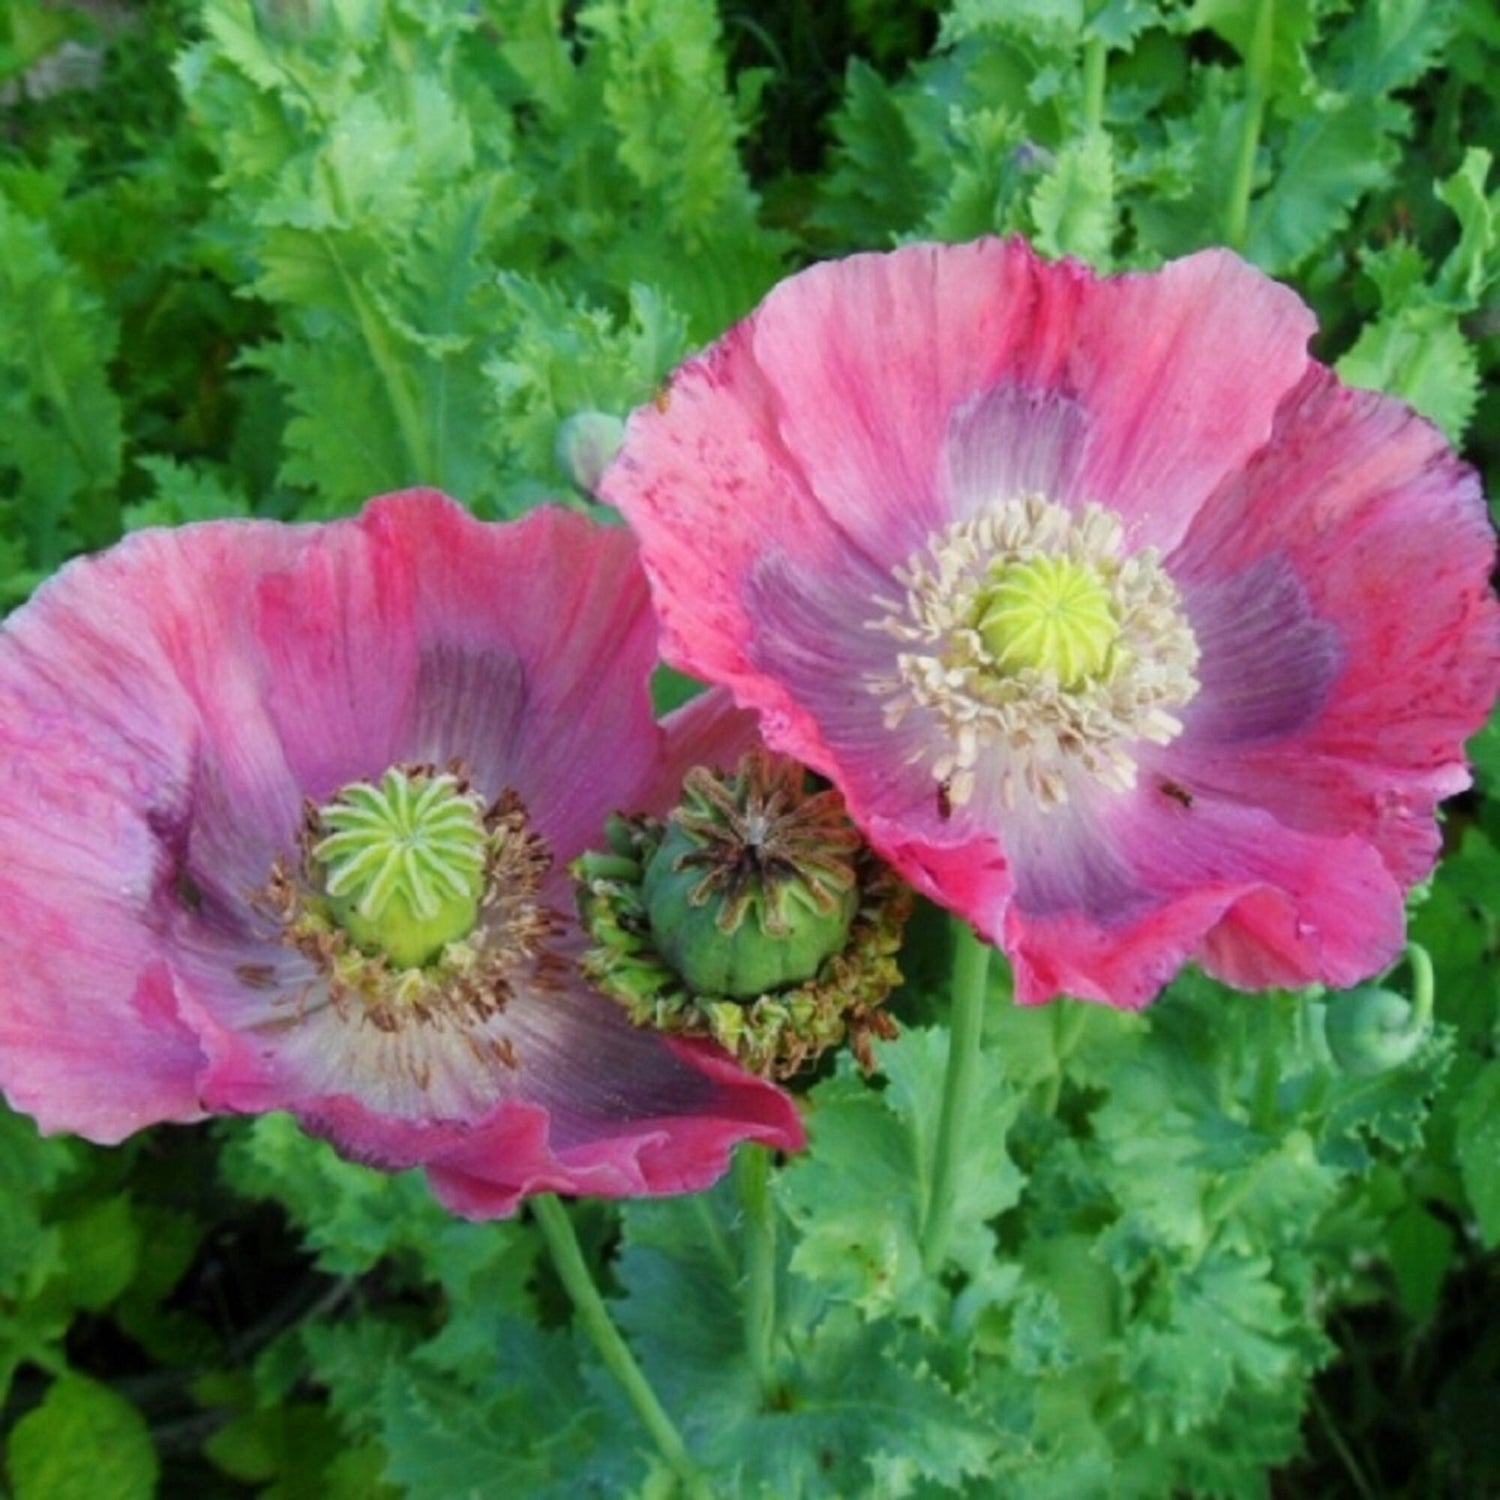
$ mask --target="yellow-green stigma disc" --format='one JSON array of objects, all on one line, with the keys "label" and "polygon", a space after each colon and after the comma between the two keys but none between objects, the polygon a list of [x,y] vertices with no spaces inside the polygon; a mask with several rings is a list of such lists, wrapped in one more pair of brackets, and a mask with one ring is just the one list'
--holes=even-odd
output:
[{"label": "yellow-green stigma disc", "polygon": [[998,670],[1009,675],[1028,668],[1053,675],[1062,688],[1073,688],[1107,674],[1120,633],[1107,585],[1091,566],[1064,557],[1038,556],[1021,561],[1010,561],[995,569],[981,598],[976,628]]},{"label": "yellow-green stigma disc", "polygon": [[418,968],[435,960],[448,944],[466,938],[477,922],[484,889],[487,845],[482,798],[451,774],[391,768],[378,783],[356,782],[345,786],[317,811],[325,836],[313,848],[332,917],[363,951],[384,955],[396,969]]}]

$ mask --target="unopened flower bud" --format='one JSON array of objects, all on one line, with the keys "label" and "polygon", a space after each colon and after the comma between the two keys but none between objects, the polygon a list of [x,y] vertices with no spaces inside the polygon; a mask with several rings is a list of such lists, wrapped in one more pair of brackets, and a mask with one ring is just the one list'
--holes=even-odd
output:
[{"label": "unopened flower bud", "polygon": [[560,424],[555,441],[555,456],[558,466],[578,489],[592,497],[605,470],[623,442],[626,424],[617,416],[599,411],[583,411],[569,417]]},{"label": "unopened flower bud", "polygon": [[1428,1035],[1428,1026],[1417,1019],[1411,1002],[1393,990],[1367,985],[1338,995],[1328,1002],[1324,1019],[1324,1032],[1330,1053],[1343,1072],[1361,1076],[1377,1074],[1405,1064],[1417,1051]]}]

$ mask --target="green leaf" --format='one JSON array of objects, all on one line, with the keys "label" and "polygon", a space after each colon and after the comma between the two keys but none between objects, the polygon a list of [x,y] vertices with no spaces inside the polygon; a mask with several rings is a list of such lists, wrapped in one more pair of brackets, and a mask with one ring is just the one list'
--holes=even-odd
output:
[{"label": "green leaf", "polygon": [[1103,4],[1095,3],[1088,7],[1090,12],[1084,29],[1086,36],[1097,37],[1111,49],[1128,51],[1139,36],[1161,20],[1160,6],[1153,0],[1104,0]]},{"label": "green leaf", "polygon": [[185,91],[223,168],[222,233],[253,271],[250,288],[277,309],[281,335],[253,351],[250,362],[275,374],[295,415],[286,432],[285,481],[308,486],[326,514],[350,507],[373,492],[419,483],[448,488],[477,504],[494,498],[481,367],[495,347],[493,274],[498,254],[525,233],[530,188],[511,167],[511,125],[457,60],[471,20],[460,9],[416,6],[386,12],[335,7],[282,13],[277,25],[261,25],[246,0],[213,0],[205,15],[209,35],[178,64]]},{"label": "green leaf", "polygon": [[204,465],[183,463],[164,456],[142,456],[137,464],[153,480],[155,492],[150,498],[127,506],[123,515],[126,531],[151,526],[166,526],[244,516],[249,513],[249,502],[236,476],[227,470],[217,471]]},{"label": "green leaf", "polygon": [[134,1278],[142,1246],[129,1195],[120,1193],[91,1203],[60,1224],[63,1253],[63,1273],[48,1286],[48,1295],[64,1297],[73,1307],[100,1312],[121,1295]]},{"label": "green leaf", "polygon": [[1478,307],[1488,287],[1500,276],[1500,189],[1486,197],[1485,188],[1493,158],[1489,151],[1474,147],[1467,151],[1459,171],[1437,185],[1434,193],[1459,219],[1461,236],[1439,273],[1435,290],[1438,297],[1457,310],[1466,312]]},{"label": "green leaf", "polygon": [[1477,353],[1461,332],[1451,311],[1434,305],[1408,305],[1368,326],[1335,368],[1347,384],[1396,395],[1438,424],[1454,445],[1461,441],[1479,399],[1480,374]]},{"label": "green leaf", "polygon": [[626,1243],[615,1270],[626,1292],[616,1314],[653,1386],[677,1418],[689,1447],[732,1494],[768,1500],[814,1494],[904,1495],[918,1474],[948,1485],[980,1471],[993,1451],[993,1433],[927,1368],[925,1347],[886,1323],[867,1325],[852,1307],[828,1307],[826,1287],[807,1281],[783,1261],[777,1267],[773,1386],[760,1391],[746,1353],[737,1198],[727,1182],[692,1200],[630,1203],[624,1212]]},{"label": "green leaf", "polygon": [[1500,912],[1495,911],[1494,892],[1500,879],[1500,850],[1482,827],[1470,825],[1438,869],[1429,897],[1413,914],[1412,935],[1433,957],[1437,981],[1436,1007],[1439,1020],[1455,1028],[1465,1049],[1490,1050],[1500,1018]]},{"label": "green leaf", "polygon": [[751,218],[753,199],[736,154],[739,125],[723,80],[717,8],[706,0],[621,0],[617,3],[586,5],[578,14],[578,28],[593,39],[605,69],[601,100],[618,139],[618,160],[666,213],[670,227],[688,235],[687,248],[694,249],[699,238],[717,230],[723,218]]},{"label": "green leaf", "polygon": [[1341,91],[1371,97],[1407,87],[1439,64],[1440,55],[1454,28],[1454,0],[1370,0],[1352,9],[1350,18],[1333,43],[1330,58],[1336,82]]},{"label": "green leaf", "polygon": [[45,224],[32,221],[0,193],[0,401],[0,496],[27,540],[29,562],[46,572],[56,567],[72,548],[106,544],[119,534],[118,502],[114,490],[121,469],[122,433],[120,404],[111,387],[106,369],[118,343],[118,323],[57,248]]},{"label": "green leaf", "polygon": [[1210,243],[1225,213],[1246,106],[1235,90],[1234,76],[1226,69],[1205,66],[1194,71],[1195,96],[1187,118],[1166,118],[1160,138],[1148,137],[1128,169],[1143,186],[1128,195],[1126,212],[1136,226],[1142,250],[1150,262]]},{"label": "green leaf", "polygon": [[499,40],[503,60],[516,72],[528,96],[550,115],[565,123],[580,107],[579,79],[561,25],[562,0],[520,0],[502,6],[503,28]]},{"label": "green leaf", "polygon": [[648,1442],[629,1412],[621,1412],[613,1470],[590,1474],[589,1463],[607,1432],[603,1414],[580,1374],[572,1341],[562,1335],[514,1324],[496,1355],[497,1375],[502,1355],[508,1363],[504,1375],[478,1392],[469,1384],[431,1370],[418,1358],[386,1369],[381,1400],[382,1437],[391,1458],[385,1474],[409,1500],[451,1500],[455,1496],[534,1496],[538,1500],[604,1500],[623,1491],[623,1478],[637,1479],[643,1464],[634,1453]]},{"label": "green leaf", "polygon": [[0,1298],[25,1300],[59,1270],[63,1246],[56,1227],[44,1227],[43,1204],[48,1191],[75,1170],[80,1146],[67,1138],[42,1136],[33,1121],[0,1105]]},{"label": "green leaf", "polygon": [[361,1275],[383,1258],[401,1253],[416,1257],[429,1277],[442,1282],[449,1297],[462,1306],[480,1302],[493,1313],[529,1310],[527,1283],[534,1253],[533,1243],[517,1226],[465,1222],[449,1214],[433,1199],[420,1172],[388,1173],[345,1161],[325,1142],[308,1137],[289,1115],[268,1113],[233,1131],[220,1159],[224,1176],[240,1194],[273,1197],[282,1203],[302,1229],[323,1270],[336,1275]]},{"label": "green leaf", "polygon": [[485,366],[497,416],[493,429],[493,443],[502,466],[533,477],[509,489],[504,505],[511,511],[567,491],[571,480],[557,466],[556,439],[563,422],[580,411],[600,411],[622,416],[650,398],[670,369],[686,352],[687,332],[684,320],[666,294],[642,283],[631,286],[628,316],[622,319],[568,294],[564,288],[517,274],[506,274],[500,281],[502,306],[498,314],[506,353]]},{"label": "green leaf", "polygon": [[351,1435],[370,1437],[380,1433],[382,1391],[389,1371],[407,1366],[420,1339],[420,1329],[372,1312],[365,1316],[333,1322],[309,1322],[300,1327],[296,1334],[307,1372],[328,1391],[329,1406]]},{"label": "green leaf", "polygon": [[[890,1087],[878,1093],[864,1079],[846,1074],[818,1086],[810,1119],[811,1149],[783,1174],[778,1184],[789,1216],[804,1231],[791,1266],[837,1299],[850,1301],[869,1315],[894,1311],[935,1318],[942,1297],[922,1270],[920,1236],[929,1185],[936,1124],[940,1111],[949,1036],[942,1030],[910,1030],[895,1042],[877,1047],[877,1059]],[[986,1223],[1017,1201],[1022,1180],[1006,1149],[1006,1133],[1024,1098],[996,1068],[984,1073],[975,1106],[972,1138],[963,1151],[957,1181],[951,1255],[958,1264],[977,1274],[993,1255],[993,1237]]]},{"label": "green leaf", "polygon": [[1368,1160],[1365,1142],[1380,1142],[1399,1151],[1412,1151],[1421,1144],[1431,1103],[1451,1065],[1454,1053],[1454,1038],[1450,1028],[1439,1027],[1409,1062],[1384,1072],[1367,1076],[1339,1075],[1333,1083],[1327,1098],[1323,1156],[1356,1171]]},{"label": "green leaf", "polygon": [[1225,1405],[1236,1386],[1282,1387],[1293,1372],[1298,1358],[1290,1335],[1295,1315],[1273,1277],[1269,1258],[1214,1254],[1200,1264],[1179,1266],[1162,1299],[1169,1304],[1164,1316],[1139,1320],[1127,1337],[1125,1371],[1139,1397],[1148,1441],[1167,1431],[1181,1433],[1208,1423]]},{"label": "green leaf", "polygon": [[8,1443],[8,1466],[16,1500],[152,1500],[160,1467],[148,1428],[137,1408],[101,1383],[69,1373],[54,1381],[40,1405],[17,1422]]},{"label": "green leaf", "polygon": [[1424,1322],[1431,1318],[1438,1308],[1444,1280],[1455,1259],[1455,1245],[1453,1231],[1417,1203],[1410,1203],[1388,1226],[1385,1245],[1401,1306],[1414,1321]]},{"label": "green leaf", "polygon": [[272,1486],[261,1493],[279,1500],[315,1500],[321,1491],[326,1466],[338,1454],[342,1441],[338,1428],[323,1409],[308,1402],[293,1402],[242,1412],[212,1433],[203,1444],[205,1455],[226,1474],[245,1482]]},{"label": "green leaf", "polygon": [[1018,39],[1031,48],[1051,50],[1069,47],[1081,37],[1085,18],[1084,0],[955,0],[943,22],[940,46],[952,46],[967,39],[996,36]]},{"label": "green leaf", "polygon": [[846,69],[844,99],[832,122],[838,142],[834,168],[826,177],[820,199],[810,219],[815,226],[831,231],[849,246],[883,246],[921,221],[932,192],[925,173],[918,167],[915,137],[893,89],[866,62],[854,56]]},{"label": "green leaf", "polygon": [[851,1310],[835,1310],[800,1343],[798,1368],[778,1397],[782,1409],[753,1417],[719,1444],[738,1453],[748,1493],[770,1500],[797,1494],[848,1494],[886,1500],[909,1494],[918,1477],[950,1492],[987,1473],[996,1456],[1000,1436],[981,1416],[967,1409],[924,1364],[919,1346],[888,1324],[863,1324]]},{"label": "green leaf", "polygon": [[1272,7],[1271,50],[1266,60],[1268,89],[1272,95],[1298,96],[1310,84],[1306,50],[1315,33],[1315,8],[1312,0],[1197,0],[1187,17],[1191,27],[1209,29],[1228,43],[1247,61],[1251,60],[1259,16],[1265,7]]},{"label": "green leaf", "polygon": [[1029,205],[1036,228],[1036,244],[1044,253],[1051,256],[1074,255],[1104,269],[1109,266],[1116,227],[1112,152],[1109,137],[1099,130],[1071,140],[1058,155],[1055,162],[1032,191]]},{"label": "green leaf", "polygon": [[[1431,66],[1451,27],[1451,4],[1415,0],[1377,0],[1356,10],[1329,47],[1327,69],[1333,85],[1288,111],[1284,139],[1277,139],[1276,158],[1268,186],[1251,204],[1246,252],[1252,260],[1273,273],[1285,271],[1300,262],[1345,222],[1360,198],[1386,183],[1398,159],[1398,140],[1411,132],[1412,113],[1392,95],[1418,78]],[[1247,11],[1253,0],[1223,0],[1229,7]],[[1274,0],[1278,37],[1285,6]]]},{"label": "green leaf", "polygon": [[1478,1222],[1481,1235],[1486,1246],[1492,1248],[1500,1243],[1500,1060],[1489,1059],[1471,1083],[1456,1110],[1458,1131],[1456,1152],[1465,1190]]},{"label": "green leaf", "polygon": [[1027,142],[1024,120],[1005,108],[978,108],[968,111],[953,108],[942,143],[945,154],[946,187],[939,202],[931,210],[923,227],[925,233],[940,239],[962,239],[1018,227],[1016,221],[1024,190],[1044,167],[1047,158]]},{"label": "green leaf", "polygon": [[1249,210],[1246,255],[1272,274],[1288,271],[1344,224],[1361,196],[1385,184],[1397,159],[1396,137],[1407,133],[1411,122],[1408,110],[1383,96],[1321,99],[1313,112],[1303,115],[1292,129],[1265,190],[1254,197]]}]

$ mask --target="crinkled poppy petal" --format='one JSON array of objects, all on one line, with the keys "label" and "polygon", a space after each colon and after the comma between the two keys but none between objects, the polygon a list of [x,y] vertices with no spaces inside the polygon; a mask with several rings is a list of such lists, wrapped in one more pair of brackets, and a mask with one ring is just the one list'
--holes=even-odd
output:
[{"label": "crinkled poppy petal", "polygon": [[[605,813],[671,801],[688,751],[733,755],[751,726],[719,693],[665,733],[649,714],[654,627],[630,535],[555,512],[512,526],[485,526],[431,491],[377,500],[358,519],[321,526],[221,523],[141,536],[64,572],[0,634],[5,779],[0,782],[0,823],[14,856],[0,883],[9,985],[0,1003],[0,1083],[48,1126],[113,1140],[154,1121],[288,1107],[359,1159],[431,1167],[439,1190],[474,1213],[506,1211],[531,1182],[569,1191],[660,1192],[711,1181],[738,1138],[796,1147],[802,1126],[788,1098],[707,1048],[689,1049],[630,1027],[613,1004],[585,989],[570,968],[578,942],[563,862],[599,836]],[[281,943],[261,885],[292,854],[305,800],[403,759],[467,762],[488,794],[518,791],[553,859],[537,897],[554,910],[550,958],[517,959],[498,1009],[422,1023],[372,1024],[353,995],[336,1000],[314,958]]]},{"label": "crinkled poppy petal", "polygon": [[[1396,942],[1392,899],[1431,864],[1435,799],[1463,785],[1461,739],[1481,722],[1498,686],[1489,530],[1471,480],[1429,429],[1396,403],[1348,392],[1305,354],[1314,320],[1298,299],[1226,251],[1207,251],[1152,272],[1101,278],[1073,263],[1046,265],[1018,242],[922,246],[816,267],[781,284],[746,321],[675,375],[668,400],[637,414],[602,488],[639,534],[669,657],[760,712],[767,740],[832,777],[872,842],[912,881],[1013,951],[1031,1000],[1065,989],[1135,1005],[1194,953],[1236,984],[1350,979],[1380,966]],[[1166,712],[1114,742],[1130,774],[1084,767],[1074,740],[992,740],[928,709],[952,662],[909,624],[977,636],[977,615],[933,628],[910,594],[913,565],[961,568],[970,524],[1032,494],[1080,527],[1089,513],[1114,513],[1128,553],[1176,584],[1181,620],[1202,635],[1176,656]],[[1176,875],[1122,844],[1120,828],[1195,808]],[[1071,791],[1069,810],[1016,807],[1015,755],[1040,742],[1049,801]],[[1149,639],[1128,653],[1150,682]],[[1086,880],[1069,863],[1082,850],[1099,860]],[[925,686],[908,692],[907,640]],[[1369,905],[1368,935],[1351,923],[1361,901]]]},{"label": "crinkled poppy petal", "polygon": [[636,1080],[631,1097],[643,1102],[655,1099],[659,1113],[625,1120],[600,1134],[597,1118],[570,1121],[565,1112],[551,1116],[554,1135],[563,1134],[552,1161],[522,1162],[518,1171],[472,1141],[429,1164],[428,1171],[437,1195],[451,1208],[470,1217],[488,1217],[510,1212],[520,1197],[539,1191],[586,1192],[606,1196],[671,1194],[700,1190],[718,1179],[727,1168],[731,1149],[742,1140],[754,1140],[778,1150],[795,1151],[805,1144],[805,1131],[791,1099],[749,1077],[714,1045],[667,1038],[665,1047],[678,1061],[675,1077],[666,1075],[658,1054],[649,1061],[655,1082]]},{"label": "crinkled poppy petal", "polygon": [[[753,1139],[782,1150],[799,1150],[805,1137],[797,1108],[787,1096],[745,1073],[714,1047],[663,1039],[630,1027],[617,1013],[590,996],[574,1005],[570,1024],[539,1018],[536,1028],[519,1025],[514,1093],[464,1121],[402,1120],[370,1108],[365,1098],[344,1094],[304,1099],[292,1106],[302,1122],[353,1159],[390,1169],[423,1166],[444,1203],[473,1218],[509,1214],[522,1196],[539,1191],[616,1196],[683,1192],[705,1187],[722,1175],[734,1143]],[[540,1034],[551,1029],[556,1045],[553,1057],[538,1057]]]},{"label": "crinkled poppy petal", "polygon": [[[1265,569],[1267,557],[1296,580],[1338,660],[1317,713],[1266,727],[1250,714],[1193,721],[1168,756],[1183,783],[1267,808],[1289,826],[1322,833],[1356,833],[1376,846],[1397,880],[1410,885],[1430,870],[1439,842],[1432,816],[1436,802],[1469,784],[1458,746],[1480,727],[1500,685],[1500,627],[1489,577],[1494,542],[1474,475],[1454,460],[1436,429],[1393,400],[1344,388],[1326,371],[1313,374],[1283,411],[1274,442],[1204,509],[1174,559],[1187,587],[1203,597],[1233,593],[1235,577]],[[1230,675],[1225,687],[1285,707],[1298,695],[1285,689],[1289,672],[1272,647]]]},{"label": "crinkled poppy petal", "polygon": [[[1032,975],[1021,987],[1045,998],[1049,981],[1086,993],[1148,995],[1187,956],[1242,987],[1356,981],[1390,962],[1400,949],[1402,888],[1428,873],[1439,846],[1434,804],[1468,783],[1457,747],[1479,724],[1500,683],[1500,644],[1487,574],[1491,541],[1471,475],[1454,463],[1435,430],[1394,401],[1343,389],[1325,372],[1311,377],[1283,410],[1274,442],[1203,511],[1175,558],[1202,650],[1200,694],[1187,709],[1181,739],[1144,755],[1140,807],[1156,810],[1098,846],[1070,852],[1055,828],[1029,846],[1010,828],[1006,844],[1017,865],[1018,897],[1008,928]],[[1234,810],[1264,813],[1252,848],[1264,889],[1240,894],[1213,916],[1228,892],[1226,859],[1236,843],[1221,823]],[[1059,865],[1077,872],[1077,882],[1057,904],[1070,918],[1057,926],[1028,921],[1038,879],[1054,878]],[[1312,881],[1296,874],[1321,843],[1326,870]],[[1157,874],[1138,855],[1145,850],[1170,850],[1172,863]],[[1109,809],[1094,809],[1093,834],[1110,828]],[[1088,955],[1103,955],[1116,970],[1094,972]],[[1404,587],[1420,557],[1423,588]],[[1177,888],[1189,876],[1187,906]]]},{"label": "crinkled poppy petal", "polygon": [[[6,851],[0,898],[7,981],[0,1009],[0,1076],[10,1097],[52,1129],[72,1128],[111,1142],[156,1119],[189,1120],[204,1113],[194,1081],[202,1059],[198,1041],[181,1019],[163,931],[186,910],[214,904],[264,854],[267,821],[277,821],[291,783],[237,662],[215,648],[215,633],[246,610],[246,591],[228,587],[196,606],[193,593],[220,540],[211,526],[174,534],[142,533],[101,558],[75,561],[50,581],[0,629],[0,840]],[[189,837],[192,805],[205,800],[242,803],[251,811],[245,829],[219,837]],[[251,525],[241,533],[248,570],[276,566],[289,552],[285,530]],[[237,680],[216,700],[211,689],[216,672]]]},{"label": "crinkled poppy petal", "polygon": [[753,628],[747,659],[760,678],[782,686],[799,709],[763,708],[763,728],[769,742],[833,779],[870,843],[923,893],[970,913],[1002,911],[1012,885],[997,839],[968,812],[955,816],[916,752],[932,728],[918,711],[899,726],[887,726],[882,698],[870,690],[868,677],[889,668],[889,649],[869,627],[850,637],[846,624],[851,614],[867,623],[881,612],[874,593],[876,580],[860,565],[823,577],[769,545],[743,586]]},{"label": "crinkled poppy petal", "polygon": [[[377,544],[369,512],[356,523],[307,529],[293,563],[257,578],[254,590],[253,641],[262,661],[258,686],[300,793],[320,800],[350,780],[377,775],[402,755],[413,715],[417,683],[417,655],[413,625],[414,606],[412,570],[396,550]],[[431,492],[388,500],[405,514],[443,515],[453,503]]]},{"label": "crinkled poppy petal", "polygon": [[[700,531],[699,560],[725,549],[721,570],[732,577],[745,529],[761,529],[817,557],[834,531],[878,563],[902,562],[953,514],[955,482],[960,504],[973,504],[990,474],[1000,485],[1046,466],[1048,441],[1024,464],[1011,444],[986,442],[984,406],[994,392],[1036,402],[1049,417],[1067,402],[1083,439],[1083,455],[1069,463],[1068,500],[1108,498],[1139,543],[1170,545],[1210,491],[1265,442],[1280,398],[1305,372],[1313,320],[1297,298],[1226,252],[1202,251],[1152,274],[1102,278],[1075,262],[1044,263],[1021,241],[985,240],[962,246],[915,245],[814,267],[780,285],[743,324],[674,375],[665,410],[648,407],[633,416],[627,445],[605,477],[602,494],[625,511],[645,541],[649,569],[665,534],[687,525]],[[723,617],[733,606],[712,597],[699,605]],[[947,470],[950,441],[960,450],[958,479]]]},{"label": "crinkled poppy petal", "polygon": [[1009,843],[1017,892],[1005,915],[1004,944],[1015,964],[1017,998],[1027,1004],[1065,993],[1125,1006],[1145,1005],[1190,957],[1239,988],[1353,983],[1390,962],[1399,953],[1403,928],[1403,892],[1372,848],[1356,837],[1320,837],[1284,827],[1260,809],[1210,797],[1195,797],[1190,807],[1144,787],[1138,794],[1071,815],[1031,816]]},{"label": "crinkled poppy petal", "polygon": [[562,863],[596,840],[605,815],[654,787],[661,746],[644,683],[656,659],[656,628],[631,535],[561,510],[539,510],[508,527],[480,527],[456,504],[412,506],[402,495],[371,505],[364,522],[383,567],[404,572],[412,597],[412,633],[419,661],[413,725],[403,754],[417,761],[460,754],[483,789],[509,787],[517,791]]},{"label": "crinkled poppy petal", "polygon": [[1317,328],[1310,310],[1293,294],[1226,250],[1207,250],[1170,263],[1158,271],[1099,279],[1084,300],[1072,336],[1064,381],[1088,415],[1088,448],[1079,468],[1076,499],[1098,501],[1120,514],[1133,544],[1170,549],[1209,495],[1266,444],[1283,397],[1296,386],[1310,366],[1305,346]]}]

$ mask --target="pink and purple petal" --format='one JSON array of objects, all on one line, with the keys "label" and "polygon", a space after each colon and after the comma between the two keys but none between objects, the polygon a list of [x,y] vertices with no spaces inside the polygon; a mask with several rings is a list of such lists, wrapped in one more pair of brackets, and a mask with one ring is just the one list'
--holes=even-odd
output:
[{"label": "pink and purple petal", "polygon": [[[1045,264],[1018,241],[918,246],[816,267],[781,284],[752,315],[674,377],[667,400],[637,413],[602,489],[639,535],[669,658],[759,712],[767,741],[831,777],[869,838],[909,880],[1010,950],[1027,1000],[1067,991],[1139,1005],[1192,956],[1234,984],[1349,983],[1386,963],[1400,944],[1402,891],[1431,867],[1436,801],[1465,785],[1461,741],[1481,724],[1500,686],[1500,629],[1488,582],[1493,540],[1474,482],[1430,427],[1394,401],[1346,390],[1305,352],[1314,319],[1296,297],[1226,251],[1206,251],[1153,272],[1102,278],[1074,263]],[[1073,806],[1050,814],[1009,805],[992,770],[979,766],[971,800],[953,809],[931,772],[948,747],[940,724],[915,705],[889,719],[870,683],[892,677],[901,646],[872,628],[914,555],[987,508],[1033,494],[1072,510],[1099,505],[1119,516],[1127,550],[1157,548],[1199,644],[1198,685],[1172,743],[1132,742],[1137,788],[1116,793],[1071,776]]]},{"label": "pink and purple petal", "polygon": [[[10,856],[0,886],[9,985],[0,1000],[0,1084],[46,1126],[112,1141],[154,1122],[286,1107],[361,1160],[427,1167],[440,1194],[468,1214],[508,1213],[525,1191],[664,1192],[707,1184],[741,1138],[796,1149],[803,1131],[793,1103],[710,1048],[688,1048],[630,1027],[618,1010],[575,978],[566,860],[599,838],[607,813],[670,803],[690,755],[734,759],[753,723],[718,693],[658,727],[648,701],[656,632],[631,536],[555,511],[509,526],[483,525],[434,491],[377,500],[357,519],[319,527],[230,522],[142,535],[65,570],[0,631],[0,827]],[[365,1020],[354,997],[334,1002],[315,961],[280,941],[263,890],[275,863],[293,858],[305,803],[398,761],[464,762],[487,795],[516,790],[554,858],[541,895],[558,911],[556,968],[520,973],[505,1005],[485,1022],[382,1028]]]}]

